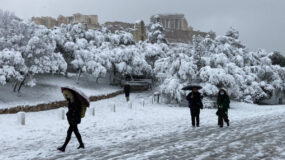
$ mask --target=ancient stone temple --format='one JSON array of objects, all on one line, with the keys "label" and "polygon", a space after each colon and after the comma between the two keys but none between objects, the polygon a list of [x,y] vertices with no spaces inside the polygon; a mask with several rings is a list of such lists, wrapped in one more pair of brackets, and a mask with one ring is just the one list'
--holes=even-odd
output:
[{"label": "ancient stone temple", "polygon": [[192,28],[190,27],[188,27],[188,23],[184,16],[184,14],[159,14],[151,17],[151,22],[155,22],[158,21],[162,24],[165,29],[180,30],[192,30]]},{"label": "ancient stone temple", "polygon": [[152,24],[157,22],[161,23],[165,30],[164,31],[165,36],[168,42],[173,43],[185,43],[192,44],[193,36],[199,36],[197,35],[204,37],[208,35],[209,34],[211,38],[212,37],[214,36],[206,32],[196,31],[190,26],[189,26],[187,21],[183,14],[156,14],[158,15],[151,16],[150,20]]}]

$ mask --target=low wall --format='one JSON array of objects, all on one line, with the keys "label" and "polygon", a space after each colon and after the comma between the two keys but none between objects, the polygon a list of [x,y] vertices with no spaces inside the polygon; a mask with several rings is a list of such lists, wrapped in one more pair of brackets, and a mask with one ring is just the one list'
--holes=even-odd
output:
[{"label": "low wall", "polygon": [[[58,102],[53,102],[44,104],[40,104],[32,106],[27,106],[29,105],[24,106],[20,106],[3,109],[0,109],[0,114],[11,114],[16,113],[21,111],[26,112],[35,112],[49,110],[56,109],[58,108],[67,106],[67,102],[65,101],[56,101]],[[94,96],[92,96],[89,98],[90,102],[98,101],[101,100],[111,98],[121,94],[124,93],[121,89],[120,91],[118,91],[104,95]]]}]

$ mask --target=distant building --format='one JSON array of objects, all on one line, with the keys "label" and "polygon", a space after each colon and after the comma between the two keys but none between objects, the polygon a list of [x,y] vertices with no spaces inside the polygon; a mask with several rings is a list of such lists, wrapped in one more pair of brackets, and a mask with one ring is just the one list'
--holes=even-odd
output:
[{"label": "distant building", "polygon": [[188,26],[188,23],[184,15],[185,14],[159,14],[157,15],[151,16],[150,20],[152,23],[156,23],[157,22],[161,23],[165,30],[164,33],[167,40],[171,43],[185,43],[192,44],[193,36],[196,35],[196,36],[199,35],[203,37],[205,37],[209,34],[211,36],[210,37],[214,38],[214,35],[206,32],[196,31],[190,26]]},{"label": "distant building", "polygon": [[43,25],[47,27],[47,28],[51,28],[55,26],[58,26],[58,24],[57,20],[51,17],[33,17],[32,20],[33,22],[39,25]]},{"label": "distant building", "polygon": [[159,14],[151,17],[151,22],[157,22],[157,21],[161,23],[165,29],[180,30],[184,30],[184,31],[188,30],[192,30],[192,28],[188,26],[188,23],[184,16],[184,14]]},{"label": "distant building", "polygon": [[55,26],[59,26],[62,24],[76,24],[81,23],[85,25],[89,29],[94,29],[99,27],[98,16],[96,15],[83,15],[79,13],[77,13],[67,17],[61,15],[56,19],[55,19],[51,17],[33,17],[32,19],[35,23],[39,25],[43,25],[47,27],[47,28],[51,28]]},{"label": "distant building", "polygon": [[139,22],[135,23],[134,30],[131,31],[131,32],[134,36],[134,40],[137,42],[141,41],[145,41],[147,38],[146,32],[146,28],[144,22],[145,21],[140,20],[142,21],[137,21]]}]

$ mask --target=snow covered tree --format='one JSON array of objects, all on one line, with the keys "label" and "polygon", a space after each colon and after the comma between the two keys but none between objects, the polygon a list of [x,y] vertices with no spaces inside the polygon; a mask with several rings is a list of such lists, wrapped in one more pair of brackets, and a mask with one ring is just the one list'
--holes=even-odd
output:
[{"label": "snow covered tree", "polygon": [[[189,64],[197,68],[189,67],[185,67],[192,71],[190,75],[198,80],[203,87],[201,91],[205,96],[215,96],[219,88],[223,88],[227,89],[231,97],[237,100],[252,103],[258,103],[265,99],[270,98],[275,91],[284,91],[284,82],[285,68],[281,67],[278,65],[272,65],[272,61],[270,57],[272,55],[263,50],[259,50],[256,52],[249,51],[246,47],[239,39],[239,32],[232,28],[223,36],[217,36],[215,39],[198,37],[193,37],[193,47],[190,52],[180,53],[189,56]],[[187,82],[191,82],[191,79],[186,79],[178,75],[180,74],[176,69],[176,72],[171,72],[173,64],[181,64],[179,63],[171,63],[176,58],[170,56],[168,61],[166,58],[159,59],[156,63],[155,72],[161,73],[165,73],[167,77],[160,87],[160,91],[169,98],[179,102],[181,99],[182,92],[175,90]],[[188,59],[181,56],[184,59]]]},{"label": "snow covered tree", "polygon": [[86,39],[78,39],[76,43],[77,49],[74,53],[75,58],[74,59],[71,63],[74,68],[78,71],[78,74],[77,83],[79,83],[79,79],[82,73],[86,73],[91,75],[95,77],[96,81],[100,78],[106,76],[107,70],[111,65],[109,61],[108,62],[108,57],[104,57],[100,52],[100,50],[95,47],[94,46],[89,44]]},{"label": "snow covered tree", "polygon": [[147,35],[148,37],[148,41],[151,43],[167,43],[167,41],[164,34],[163,33],[164,29],[161,23],[157,20],[155,23],[151,23],[150,26],[150,30],[149,30]]},{"label": "snow covered tree", "polygon": [[34,86],[35,84],[35,80],[34,76],[37,74],[50,73],[61,73],[65,72],[66,68],[66,63],[64,59],[60,53],[54,53],[56,44],[54,40],[53,42],[51,31],[46,28],[42,26],[40,26],[35,32],[33,36],[29,41],[27,46],[24,52],[23,53],[23,57],[25,61],[25,64],[27,68],[27,72],[23,75],[24,77],[22,81],[20,81],[15,85],[14,90],[19,92],[21,88],[23,85]]},{"label": "snow covered tree", "polygon": [[34,23],[30,22],[24,22],[13,14],[7,11],[4,11],[0,10],[0,50],[7,48],[22,52],[25,48],[28,42],[31,37],[34,30],[36,26]]},{"label": "snow covered tree", "polygon": [[169,54],[168,52],[168,57],[159,59],[155,64],[154,72],[157,73],[163,74],[167,77],[166,78],[160,87],[160,90],[163,95],[167,97],[167,99],[171,101],[171,99],[175,100],[177,102],[181,102],[181,101],[185,94],[184,91],[181,90],[184,85],[186,85],[192,81],[196,79],[197,71],[197,67],[193,62],[193,58],[183,53],[176,53],[170,52]]},{"label": "snow covered tree", "polygon": [[122,76],[131,75],[129,76],[136,75],[148,75],[152,74],[151,66],[145,61],[143,54],[141,54],[139,48],[134,45],[130,46],[121,46],[113,49],[112,54],[110,58],[112,65],[112,72],[117,72]]},{"label": "snow covered tree", "polygon": [[23,73],[24,75],[27,71],[24,61],[24,60],[20,52],[12,50],[5,49],[2,51],[0,51],[0,83],[3,85],[10,81],[19,81],[23,80]]},{"label": "snow covered tree", "polygon": [[157,43],[153,44],[149,43],[140,43],[136,45],[139,47],[141,53],[145,54],[144,55],[145,60],[149,63],[148,64],[152,66],[153,69],[154,67],[154,65],[157,60],[162,58],[166,57],[166,51],[167,53],[169,49],[168,45],[162,43],[158,44]]}]

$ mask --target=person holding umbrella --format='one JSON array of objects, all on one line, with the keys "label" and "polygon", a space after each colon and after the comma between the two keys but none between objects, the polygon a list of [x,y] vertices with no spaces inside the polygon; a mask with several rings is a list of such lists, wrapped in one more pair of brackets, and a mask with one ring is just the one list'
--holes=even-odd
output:
[{"label": "person holding umbrella", "polygon": [[62,147],[56,148],[60,151],[65,152],[65,149],[69,142],[71,138],[72,132],[74,132],[79,143],[79,145],[78,149],[82,148],[83,150],[85,147],[78,129],[78,123],[79,125],[81,121],[81,117],[84,117],[85,112],[87,107],[89,106],[89,102],[88,99],[86,99],[85,95],[80,94],[75,90],[71,88],[63,87],[62,90],[62,92],[65,98],[68,103],[68,110],[67,114],[66,114],[69,125],[68,132],[67,130],[67,135],[66,139]]},{"label": "person holding umbrella", "polygon": [[188,100],[189,104],[190,111],[191,115],[192,125],[194,127],[199,127],[200,123],[200,117],[199,119],[200,109],[203,109],[202,97],[200,93],[199,94],[198,89],[199,89],[203,88],[199,86],[187,86],[189,87],[184,87],[183,90],[191,90],[193,91],[189,93],[186,98]]},{"label": "person holding umbrella", "polygon": [[227,93],[224,89],[220,89],[218,93],[217,102],[218,109],[216,113],[218,117],[218,125],[221,127],[223,127],[223,122],[224,120],[227,124],[227,126],[229,126],[228,111],[229,107],[230,109],[229,103],[230,105],[230,99]]}]

